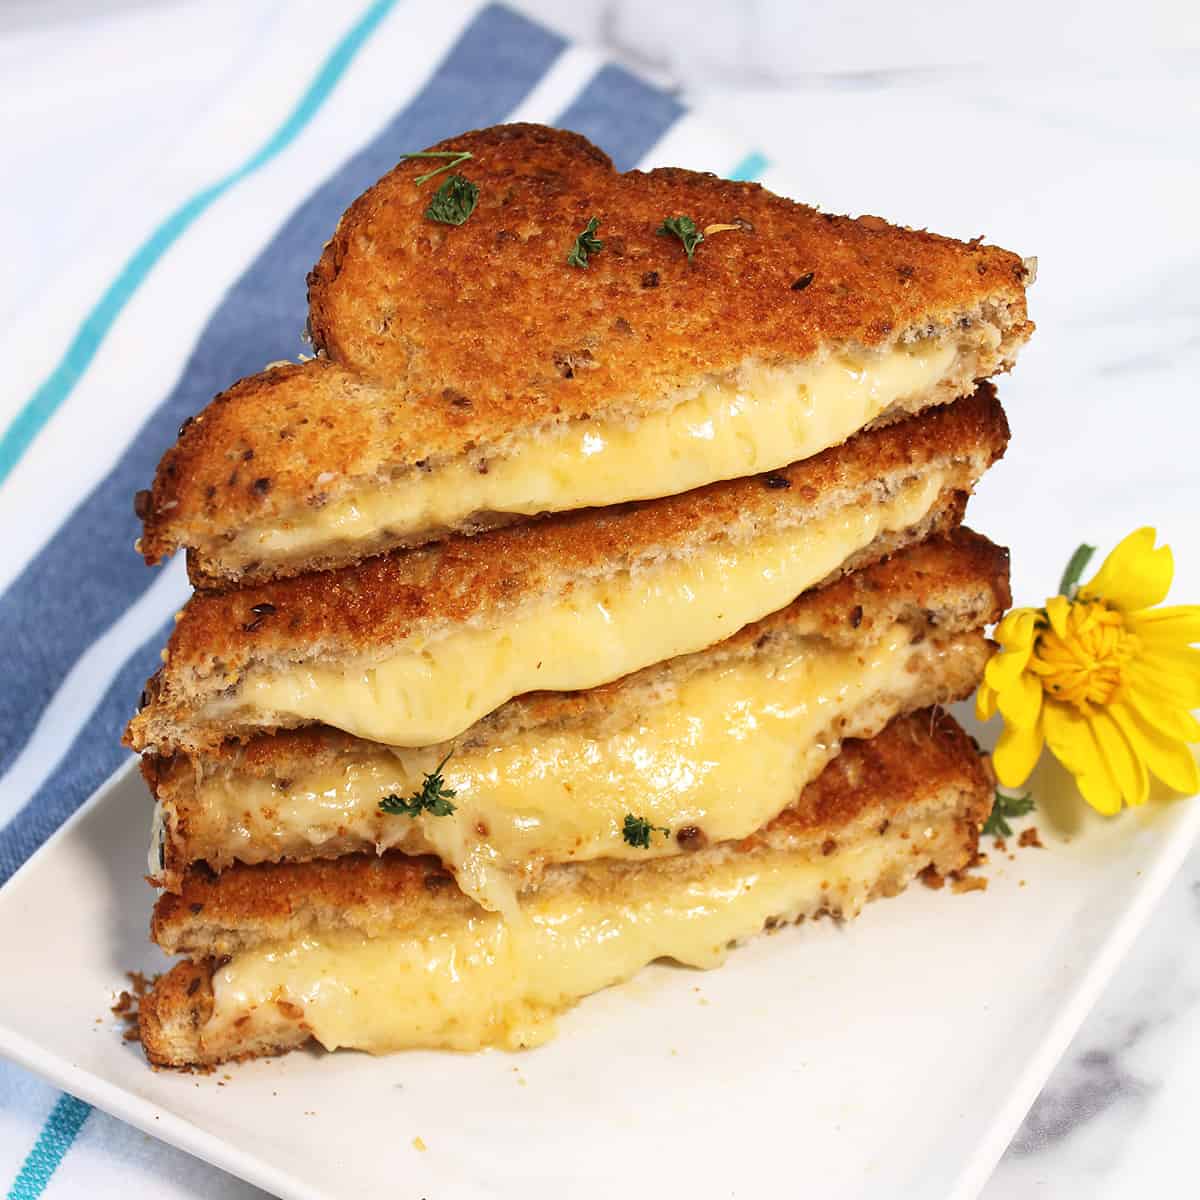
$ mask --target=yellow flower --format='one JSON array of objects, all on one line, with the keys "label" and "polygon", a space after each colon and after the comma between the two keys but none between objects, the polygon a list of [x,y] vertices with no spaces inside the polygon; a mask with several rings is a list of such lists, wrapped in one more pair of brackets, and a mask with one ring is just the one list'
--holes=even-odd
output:
[{"label": "yellow flower", "polygon": [[1165,599],[1174,573],[1170,547],[1154,548],[1155,530],[1143,527],[1128,536],[1112,551],[1092,580],[1075,590],[1066,576],[1062,595],[1051,597],[1043,609],[1019,608],[1008,612],[995,632],[1000,649],[988,663],[976,702],[977,716],[986,721],[998,711],[1006,724],[993,755],[997,776],[1004,786],[1015,787],[1026,781],[1045,745],[1073,775],[1085,800],[1100,812],[1114,815],[1124,804],[1139,805],[1147,801],[1150,773],[1178,793],[1200,791],[1200,771],[1187,743],[1200,741],[1200,725],[1191,713],[1200,703],[1200,615],[1200,605],[1155,608]]}]

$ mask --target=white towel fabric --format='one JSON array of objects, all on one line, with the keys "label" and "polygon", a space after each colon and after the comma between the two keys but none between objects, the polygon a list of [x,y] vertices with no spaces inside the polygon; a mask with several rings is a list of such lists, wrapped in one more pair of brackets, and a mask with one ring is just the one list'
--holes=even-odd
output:
[{"label": "white towel fabric", "polygon": [[[0,45],[0,97],[15,134],[6,147],[13,208],[5,227],[28,233],[10,245],[0,313],[7,385],[0,397],[0,872],[0,887],[124,759],[118,737],[186,588],[182,561],[149,572],[133,553],[132,492],[146,483],[180,421],[239,376],[301,351],[305,273],[348,202],[408,151],[462,130],[506,120],[558,122],[588,133],[621,167],[670,162],[747,178],[766,166],[753,144],[715,131],[689,116],[675,99],[504,7],[457,0],[384,0],[337,7],[304,0],[282,6],[255,1],[133,8],[7,35]],[[11,1197],[242,1197],[258,1191],[113,1119],[12,1066],[0,1063],[0,1180]]]}]

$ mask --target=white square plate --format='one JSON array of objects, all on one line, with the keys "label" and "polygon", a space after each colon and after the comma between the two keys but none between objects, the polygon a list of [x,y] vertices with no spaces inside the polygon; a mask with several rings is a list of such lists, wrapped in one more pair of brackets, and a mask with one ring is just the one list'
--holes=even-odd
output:
[{"label": "white square plate", "polygon": [[0,892],[0,1050],[78,1096],[283,1197],[378,1196],[609,1200],[615,1195],[713,1197],[773,1195],[803,1179],[828,1200],[868,1195],[936,1200],[971,1197],[981,1187],[1049,1071],[1190,846],[1200,822],[1200,805],[1160,801],[1108,823],[1087,812],[1049,762],[1034,778],[1045,848],[990,855],[987,891],[958,895],[916,887],[897,899],[872,904],[853,926],[817,922],[780,931],[733,952],[725,968],[710,974],[656,964],[632,982],[587,1000],[561,1022],[559,1039],[532,1052],[464,1055],[421,1052],[376,1059],[357,1053],[299,1053],[206,1076],[150,1071],[137,1045],[124,1042],[108,1009],[128,970],[161,971],[164,960],[145,938],[151,893],[142,880],[149,803],[137,771],[123,768]]}]

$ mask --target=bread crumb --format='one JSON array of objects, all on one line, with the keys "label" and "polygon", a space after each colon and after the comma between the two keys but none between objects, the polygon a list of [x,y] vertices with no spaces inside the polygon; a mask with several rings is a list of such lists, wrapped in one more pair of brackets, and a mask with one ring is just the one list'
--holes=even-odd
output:
[{"label": "bread crumb", "polygon": [[980,876],[963,876],[952,880],[952,893],[957,894],[962,894],[970,892],[986,890],[988,886],[988,879]]},{"label": "bread crumb", "polygon": [[1018,837],[1018,846],[1025,847],[1045,848],[1041,841],[1037,827],[1032,826],[1023,830]]},{"label": "bread crumb", "polygon": [[945,885],[945,878],[939,874],[931,863],[921,872],[919,877],[925,886],[933,890],[941,890]]},{"label": "bread crumb", "polygon": [[420,1152],[424,1152],[428,1149],[421,1136],[417,1136],[412,1139],[412,1144],[415,1149]]}]

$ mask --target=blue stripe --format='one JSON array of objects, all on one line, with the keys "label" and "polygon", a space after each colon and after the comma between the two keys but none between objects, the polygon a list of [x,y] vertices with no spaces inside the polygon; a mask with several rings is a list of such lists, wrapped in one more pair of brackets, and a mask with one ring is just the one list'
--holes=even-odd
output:
[{"label": "blue stripe", "polygon": [[70,1095],[62,1094],[56,1103],[7,1195],[7,1200],[33,1200],[42,1195],[50,1179],[74,1141],[92,1109],[90,1105]]},{"label": "blue stripe", "polygon": [[754,181],[768,167],[769,161],[762,153],[755,151],[746,155],[731,172],[729,178],[741,181]]},{"label": "blue stripe", "polygon": [[[481,125],[495,122],[511,111],[549,66],[563,45],[559,39],[501,7],[482,13],[475,29],[467,32],[424,94],[377,140],[320,189],[292,219],[228,296],[199,342],[176,393],[189,404],[228,376],[230,357],[238,353],[238,338],[255,329],[255,310],[285,301],[291,289],[274,275],[285,271],[295,235],[318,246],[351,199],[393,163],[404,147],[436,141],[453,131],[452,121]],[[157,666],[157,650],[171,623],[141,646],[125,665],[59,765],[13,822],[0,833],[0,885],[126,757],[118,743],[120,728],[145,676]],[[680,111],[675,104],[653,106],[643,122],[629,123],[622,106],[629,102],[627,84],[643,87],[637,80],[615,81],[611,73],[598,72],[579,98],[591,107],[593,132],[618,163],[634,163],[664,135]],[[483,99],[476,94],[479,111],[464,110],[460,99],[452,117],[446,116],[467,81],[475,77],[483,61],[499,60],[506,76],[535,67],[519,86]],[[68,570],[74,554],[90,553],[90,539],[107,537],[105,520],[97,519],[72,547],[60,552],[49,546],[44,554],[56,553],[57,572]],[[280,343],[303,324],[303,302],[284,319],[273,320],[267,330]],[[76,530],[88,524],[92,505],[85,505],[58,541],[76,537]],[[122,572],[124,582],[142,586],[149,573],[132,561]],[[91,603],[81,603],[77,588],[66,609],[90,615]],[[169,402],[165,437],[182,413]],[[262,361],[261,334],[253,334],[251,356]],[[597,98],[606,94],[614,107],[605,112]],[[196,375],[206,371],[217,381],[196,383]],[[94,508],[111,508],[111,497],[105,496]],[[46,627],[60,629],[62,625],[49,620]],[[309,248],[296,252],[304,262]],[[0,640],[0,662],[6,652]]]},{"label": "blue stripe", "polygon": [[608,65],[599,70],[584,90],[559,117],[555,124],[582,134],[609,153],[618,170],[624,171],[633,168],[653,147],[686,110],[676,99],[619,67]]},{"label": "blue stripe", "polygon": [[393,6],[395,0],[377,0],[333,49],[291,113],[260,149],[227,175],[193,196],[161,223],[135,252],[82,323],[57,366],[18,413],[0,439],[0,485],[32,442],[86,371],[118,316],[161,257],[207,208],[228,189],[262,167],[294,140],[328,97],[359,50]]},{"label": "blue stripe", "polygon": [[[145,679],[159,666],[159,650],[173,628],[173,619],[154,631],[123,664],[90,716],[33,797],[0,832],[0,886],[7,882],[24,861],[60,826],[131,753],[120,745],[121,733],[132,709],[131,699],[137,696]],[[147,808],[147,837],[149,833],[149,812]]]},{"label": "blue stripe", "polygon": [[[188,359],[178,383],[114,466],[0,600],[0,773],[11,765],[64,676],[84,652],[155,579],[130,550],[137,531],[129,502],[135,490],[148,482],[164,449],[174,440],[177,425],[235,379],[296,352],[306,315],[303,279],[349,202],[415,146],[428,145],[465,128],[488,125],[504,119],[536,85],[564,48],[564,40],[501,6],[491,6],[477,15],[420,92],[377,138],[349,160],[295,211],[219,304]],[[89,721],[83,744],[99,746],[85,775],[74,779],[59,794],[47,785],[5,833],[1,880],[49,834],[121,760],[113,725]],[[149,665],[124,693],[124,715],[130,712]]]}]

